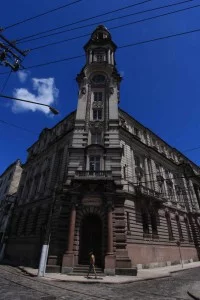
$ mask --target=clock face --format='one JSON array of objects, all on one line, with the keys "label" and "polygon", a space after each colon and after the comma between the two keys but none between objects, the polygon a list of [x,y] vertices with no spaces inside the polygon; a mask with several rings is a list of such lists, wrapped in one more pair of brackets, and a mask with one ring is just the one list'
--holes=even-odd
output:
[{"label": "clock face", "polygon": [[92,80],[95,84],[96,83],[104,83],[105,81],[105,76],[100,74],[96,75],[92,78]]}]

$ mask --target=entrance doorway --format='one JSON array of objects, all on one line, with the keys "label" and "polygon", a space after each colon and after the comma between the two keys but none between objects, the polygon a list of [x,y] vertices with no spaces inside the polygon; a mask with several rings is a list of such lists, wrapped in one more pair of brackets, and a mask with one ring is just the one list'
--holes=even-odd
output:
[{"label": "entrance doorway", "polygon": [[88,214],[83,220],[81,224],[80,233],[79,254],[79,264],[88,264],[89,262],[89,252],[92,251],[94,252],[96,262],[94,263],[98,266],[101,266],[102,260],[102,222],[99,216],[98,215]]}]

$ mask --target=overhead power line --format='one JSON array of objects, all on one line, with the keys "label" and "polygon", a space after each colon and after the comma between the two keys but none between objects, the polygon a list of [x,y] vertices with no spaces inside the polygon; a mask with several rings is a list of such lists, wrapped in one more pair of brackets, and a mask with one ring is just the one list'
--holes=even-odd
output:
[{"label": "overhead power line", "polygon": [[199,149],[200,149],[200,146],[197,147],[188,149],[187,149],[181,152],[188,152],[193,151]]},{"label": "overhead power line", "polygon": [[[123,24],[108,28],[110,29],[108,30],[115,29],[131,25],[140,23],[142,22],[151,20],[177,13],[189,10],[195,8],[200,7],[200,3],[199,5],[196,5],[189,7],[173,11],[165,13],[159,15],[141,19],[140,20],[132,21],[128,23]],[[50,36],[56,35],[80,29],[93,26],[99,24],[99,22],[95,22],[90,24],[84,25],[77,27],[72,28],[54,33],[31,39],[26,40],[21,42],[20,43],[23,43],[32,41],[37,40],[42,38],[46,38]],[[133,15],[137,14],[138,13],[134,13],[132,14],[131,14],[114,18],[101,21],[103,23],[109,22],[115,20],[116,20]],[[169,6],[165,6],[163,7],[155,8],[158,9],[165,8]],[[186,2],[190,2],[195,0],[186,0],[188,1],[183,1]],[[180,3],[171,5],[170,6],[181,4]],[[138,12],[141,13],[146,12],[144,11],[142,12]],[[17,42],[19,43],[19,39]]]},{"label": "overhead power line", "polygon": [[3,92],[7,84],[12,72],[12,69],[11,69],[6,78],[2,85],[0,92],[1,94]]},{"label": "overhead power line", "polygon": [[38,133],[31,131],[23,127],[13,124],[3,120],[0,120],[1,123],[14,127],[24,131],[26,131],[35,135],[38,135]]},{"label": "overhead power line", "polygon": [[[138,42],[125,45],[119,46],[118,49],[126,48],[135,46],[148,43],[154,42],[162,40],[171,38],[185,35],[193,33],[200,32],[200,28],[199,28],[197,29],[196,29],[188,31],[178,33],[166,36],[162,36],[162,37],[155,38],[148,40]],[[85,55],[76,55],[78,56],[69,57],[57,60],[51,61],[44,63],[39,64],[26,67],[24,67],[24,69],[28,69],[40,67],[52,64],[58,63],[60,62],[73,60],[79,58],[85,57]]]},{"label": "overhead power line", "polygon": [[[152,17],[147,18],[132,22],[130,22],[126,24],[118,25],[119,26],[110,27],[109,30],[117,29],[121,27],[124,27],[130,25],[135,24],[146,21],[154,19],[168,15],[180,12],[194,8],[199,7],[200,7],[200,5],[196,5],[191,7],[178,10],[167,13]],[[82,35],[75,37],[74,37],[67,39],[42,45],[42,46],[35,47],[29,50],[37,50],[46,47],[51,46],[70,41],[77,39],[83,38],[84,37],[92,35],[89,33],[87,34]],[[159,9],[167,6],[161,6],[163,7],[158,7],[154,9]],[[139,12],[135,14],[142,13],[143,12]],[[194,1],[192,0],[187,0],[190,1]],[[172,5],[176,5],[178,4],[174,4]],[[128,16],[130,16],[129,14]]]},{"label": "overhead power line", "polygon": [[81,0],[77,0],[75,1],[62,6],[54,8],[54,9],[49,10],[45,12],[23,20],[7,26],[5,27],[4,28],[4,29],[8,29],[13,27],[24,23],[40,17],[54,12],[65,8],[73,5],[77,3],[83,1]]},{"label": "overhead power line", "polygon": [[146,0],[141,2],[140,2],[126,6],[120,8],[107,12],[90,17],[79,20],[75,22],[69,23],[62,26],[52,28],[52,29],[47,30],[43,31],[27,36],[21,38],[17,40],[18,42],[25,39],[39,35],[45,33],[50,32],[66,27],[77,24],[90,20],[95,19],[99,17],[103,16],[117,12],[124,10],[140,5],[144,4],[148,2],[150,2],[153,0]]}]

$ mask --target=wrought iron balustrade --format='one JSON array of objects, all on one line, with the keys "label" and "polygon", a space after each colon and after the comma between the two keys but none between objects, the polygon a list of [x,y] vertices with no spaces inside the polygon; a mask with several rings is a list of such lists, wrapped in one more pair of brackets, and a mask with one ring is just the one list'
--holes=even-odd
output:
[{"label": "wrought iron balustrade", "polygon": [[112,177],[112,171],[101,171],[103,170],[98,171],[84,170],[78,170],[75,175],[78,177]]},{"label": "wrought iron balustrade", "polygon": [[137,185],[139,186],[135,186],[135,188],[136,194],[145,196],[153,199],[165,202],[167,201],[167,198],[162,195],[161,193],[154,190],[146,187],[142,185]]}]

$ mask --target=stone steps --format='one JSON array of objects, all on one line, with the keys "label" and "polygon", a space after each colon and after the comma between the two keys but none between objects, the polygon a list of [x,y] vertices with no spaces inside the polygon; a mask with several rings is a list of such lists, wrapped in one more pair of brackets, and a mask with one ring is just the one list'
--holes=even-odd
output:
[{"label": "stone steps", "polygon": [[[68,275],[77,276],[86,276],[88,273],[89,265],[78,265],[73,268],[73,272],[68,274]],[[98,267],[95,267],[96,273],[99,278],[100,275],[101,277],[106,275],[103,272],[102,268]],[[92,271],[89,276],[94,276],[94,275],[93,271]]]}]

